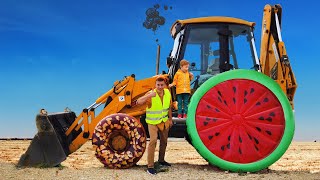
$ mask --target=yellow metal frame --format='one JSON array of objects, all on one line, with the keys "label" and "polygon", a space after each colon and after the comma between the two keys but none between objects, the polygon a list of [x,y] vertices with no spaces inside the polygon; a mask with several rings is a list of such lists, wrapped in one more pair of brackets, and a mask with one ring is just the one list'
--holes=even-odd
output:
[{"label": "yellow metal frame", "polygon": [[[287,54],[284,42],[280,41],[281,42],[276,42],[272,35],[272,30],[271,25],[272,17],[276,13],[281,13],[282,9],[280,5],[272,6],[267,4],[264,8],[264,14],[262,24],[261,49],[260,47],[260,59],[261,71],[275,80],[280,86],[283,91],[287,96],[290,103],[294,110],[294,103],[293,101],[297,85],[296,79],[293,72],[288,59],[286,61]],[[278,34],[278,32],[273,32]]]}]

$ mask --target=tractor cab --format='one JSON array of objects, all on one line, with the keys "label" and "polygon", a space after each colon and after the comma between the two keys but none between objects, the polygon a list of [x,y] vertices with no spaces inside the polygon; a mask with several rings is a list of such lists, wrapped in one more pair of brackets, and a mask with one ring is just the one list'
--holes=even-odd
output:
[{"label": "tractor cab", "polygon": [[168,73],[171,81],[179,68],[179,63],[183,58],[190,62],[189,71],[193,72],[195,78],[192,83],[193,87],[193,90],[197,89],[201,84],[211,77],[223,72],[235,69],[252,69],[259,70],[259,60],[257,54],[253,33],[254,23],[235,18],[227,17],[205,17],[201,18],[197,18],[184,20],[179,20],[174,23],[171,29],[171,35],[174,39],[174,46],[167,60],[167,65],[169,69]]}]

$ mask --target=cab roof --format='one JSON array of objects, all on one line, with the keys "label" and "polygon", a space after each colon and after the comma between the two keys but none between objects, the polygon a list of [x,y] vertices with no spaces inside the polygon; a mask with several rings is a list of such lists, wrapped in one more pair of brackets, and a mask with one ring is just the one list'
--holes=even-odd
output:
[{"label": "cab roof", "polygon": [[171,32],[171,36],[174,37],[176,32],[176,28],[175,27],[179,24],[181,27],[181,29],[185,26],[189,24],[206,23],[228,23],[235,24],[246,25],[252,27],[254,27],[255,23],[240,19],[231,17],[215,16],[210,16],[208,17],[204,17],[194,18],[182,20],[178,20],[174,23],[173,24],[170,31]]}]

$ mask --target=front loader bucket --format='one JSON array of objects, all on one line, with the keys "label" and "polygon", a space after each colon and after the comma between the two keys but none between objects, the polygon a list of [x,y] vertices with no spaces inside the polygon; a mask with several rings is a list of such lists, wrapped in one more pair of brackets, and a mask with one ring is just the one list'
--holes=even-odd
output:
[{"label": "front loader bucket", "polygon": [[75,113],[71,112],[62,112],[64,113],[46,114],[38,114],[36,118],[36,124],[38,132],[34,137],[27,150],[21,157],[17,165],[19,167],[53,167],[58,165],[65,160],[70,153],[68,148],[73,139],[81,132],[81,128],[78,132],[73,132],[67,137],[65,133],[75,119],[76,118]]},{"label": "front loader bucket", "polygon": [[55,133],[51,133],[50,132],[46,133],[37,133],[34,137],[28,149],[25,154],[22,155],[18,163],[18,166],[21,167],[25,166],[30,167],[53,167],[58,165],[63,161],[66,159],[66,155],[63,150],[57,138]]}]

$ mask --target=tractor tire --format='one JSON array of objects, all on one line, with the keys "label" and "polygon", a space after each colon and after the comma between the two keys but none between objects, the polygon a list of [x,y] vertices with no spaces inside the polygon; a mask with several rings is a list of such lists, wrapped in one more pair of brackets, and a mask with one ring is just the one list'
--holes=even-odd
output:
[{"label": "tractor tire", "polygon": [[266,168],[278,160],[285,152],[288,148],[292,140],[295,128],[293,111],[287,98],[278,84],[273,80],[264,74],[251,70],[232,70],[220,74],[211,78],[201,85],[193,95],[191,99],[188,111],[187,130],[193,145],[204,159],[205,158],[210,164],[220,167],[221,169],[236,172],[255,172]]},{"label": "tractor tire", "polygon": [[128,168],[134,165],[139,161],[143,154],[146,148],[146,134],[144,129],[141,123],[133,117],[127,115],[125,114],[120,113],[107,116],[98,123],[95,128],[92,138],[92,143],[96,150],[95,154],[98,160],[106,167],[114,169],[123,169]]}]

